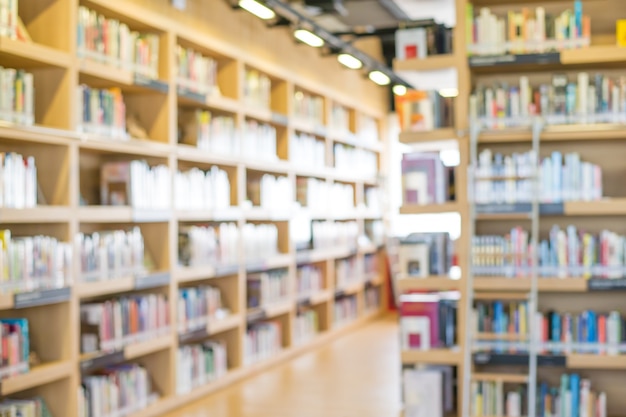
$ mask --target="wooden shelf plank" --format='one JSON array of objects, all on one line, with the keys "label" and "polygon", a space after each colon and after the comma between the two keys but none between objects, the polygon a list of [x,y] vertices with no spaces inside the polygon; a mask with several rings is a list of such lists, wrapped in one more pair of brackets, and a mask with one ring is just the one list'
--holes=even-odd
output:
[{"label": "wooden shelf plank", "polygon": [[79,134],[81,140],[79,143],[80,148],[108,154],[125,154],[132,155],[149,156],[166,160],[169,156],[171,149],[170,145],[150,140],[131,139],[125,140],[119,140],[91,134]]},{"label": "wooden shelf plank", "polygon": [[40,365],[32,368],[28,373],[19,375],[3,380],[1,386],[1,393],[3,396],[10,395],[26,390],[47,384],[68,377],[72,374],[74,367],[71,361],[60,361]]},{"label": "wooden shelf plank", "polygon": [[127,292],[133,290],[135,285],[134,277],[127,277],[123,278],[94,282],[79,282],[76,286],[76,292],[79,298],[89,298],[112,294]]},{"label": "wooden shelf plank", "polygon": [[444,364],[457,365],[461,363],[463,359],[463,355],[461,349],[433,349],[431,350],[403,350],[401,353],[401,358],[402,364]]},{"label": "wooden shelf plank", "polygon": [[239,271],[239,265],[225,265],[221,266],[210,266],[188,267],[178,267],[175,271],[174,275],[177,282],[181,283],[186,282],[190,282],[227,276],[237,275]]},{"label": "wooden shelf plank", "polygon": [[568,202],[564,203],[564,210],[566,215],[575,216],[591,216],[614,215],[619,216],[626,215],[626,198],[616,198],[612,199],[608,199],[596,201],[590,201]]},{"label": "wooden shelf plank", "polygon": [[[474,277],[473,286],[476,291],[498,291],[529,292],[531,289],[531,283],[529,278],[488,277]],[[551,292],[578,293],[587,291],[587,280],[576,278],[538,278],[538,291],[543,292]]]},{"label": "wooden shelf plank", "polygon": [[90,59],[79,59],[78,64],[79,71],[88,82],[96,87],[103,82],[111,83],[117,86],[131,86],[133,83],[133,74],[131,71],[104,64]]},{"label": "wooden shelf plank", "polygon": [[265,271],[272,269],[285,268],[294,262],[294,257],[290,254],[277,254],[264,260],[258,261],[254,261],[250,262],[246,265],[246,269],[248,272]]},{"label": "wooden shelf plank", "polygon": [[426,58],[402,59],[394,59],[393,64],[394,71],[434,71],[449,68],[455,68],[464,64],[464,61],[454,54],[442,54],[440,55],[433,55]]},{"label": "wooden shelf plank", "polygon": [[561,61],[563,65],[586,65],[609,64],[621,64],[626,63],[626,48],[622,48],[615,45],[593,45],[589,47],[565,50],[561,52]]},{"label": "wooden shelf plank", "polygon": [[183,107],[205,108],[206,109],[217,110],[235,114],[239,111],[239,103],[233,99],[219,95],[208,95],[186,94],[184,88],[178,87],[177,90],[177,96],[178,104]]},{"label": "wooden shelf plank", "polygon": [[124,355],[125,359],[130,360],[134,359],[167,349],[173,347],[173,338],[171,334],[168,334],[155,339],[152,339],[128,345],[124,349]]},{"label": "wooden shelf plank", "polygon": [[447,290],[460,290],[464,282],[460,280],[453,280],[447,277],[443,276],[441,277],[413,278],[401,278],[396,281],[400,292],[406,292],[414,290],[446,291]]},{"label": "wooden shelf plank", "polygon": [[[571,125],[561,125],[547,126],[541,137],[541,141],[546,142],[560,142],[573,141],[621,140],[626,136],[626,126],[617,124],[575,124]],[[531,130],[522,128],[518,129],[509,129],[482,131],[477,142],[486,144],[489,143],[529,143],[533,140]]]},{"label": "wooden shelf plank", "polygon": [[169,210],[144,210],[134,209],[128,206],[88,206],[78,208],[78,218],[80,222],[87,223],[118,223],[167,222],[172,217],[173,212]]},{"label": "wooden shelf plank", "polygon": [[406,131],[400,133],[399,138],[400,143],[409,144],[440,141],[453,140],[459,139],[455,128],[442,128],[429,131]]},{"label": "wooden shelf plank", "polygon": [[438,213],[457,212],[461,212],[465,206],[457,202],[448,202],[442,204],[420,205],[404,205],[400,207],[400,214],[433,214]]},{"label": "wooden shelf plank", "polygon": [[39,206],[34,208],[14,209],[10,209],[4,208],[0,209],[0,223],[64,223],[70,221],[71,217],[71,211],[69,207],[59,206]]},{"label": "wooden shelf plank", "polygon": [[587,354],[571,353],[566,356],[567,367],[573,369],[613,370],[626,370],[626,355],[617,355],[613,356],[607,355]]},{"label": "wooden shelf plank", "polygon": [[242,163],[238,157],[234,155],[222,155],[203,150],[193,146],[181,144],[176,146],[176,153],[179,160],[208,164],[215,164],[236,167]]},{"label": "wooden shelf plank", "polygon": [[242,314],[233,314],[229,316],[222,319],[210,319],[207,325],[207,335],[213,335],[229,330],[234,329],[242,325],[244,321]]},{"label": "wooden shelf plank", "polygon": [[476,340],[493,341],[525,341],[529,340],[529,336],[524,334],[512,334],[504,333],[506,334],[496,333],[478,332],[475,337]]},{"label": "wooden shelf plank", "polygon": [[237,207],[231,207],[231,208],[208,210],[176,210],[175,214],[178,221],[195,222],[218,221],[237,221],[243,217],[243,211]]},{"label": "wooden shelf plank", "polygon": [[69,53],[64,52],[50,47],[32,42],[25,42],[4,37],[0,37],[0,53],[2,56],[2,65],[17,68],[32,68],[52,66],[53,67],[65,68],[71,60]]},{"label": "wooden shelf plank", "polygon": [[501,381],[507,383],[528,383],[528,375],[512,374],[488,373],[475,373],[470,377],[475,381]]},{"label": "wooden shelf plank", "polygon": [[335,294],[348,295],[353,295],[363,291],[364,287],[364,282],[359,281],[357,282],[353,282],[335,289]]}]

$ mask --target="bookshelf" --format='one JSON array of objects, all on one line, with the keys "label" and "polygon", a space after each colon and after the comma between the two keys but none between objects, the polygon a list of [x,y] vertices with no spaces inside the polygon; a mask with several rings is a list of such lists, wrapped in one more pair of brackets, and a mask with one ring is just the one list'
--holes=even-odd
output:
[{"label": "bookshelf", "polygon": [[[355,74],[325,63],[314,52],[294,45],[286,34],[269,31],[252,17],[234,11],[223,2],[188,1],[187,12],[174,11],[168,2],[136,1],[120,3],[95,0],[20,0],[18,13],[32,39],[31,43],[0,36],[0,66],[25,70],[33,75],[35,97],[33,125],[0,121],[0,152],[35,157],[39,196],[34,207],[16,208],[7,205],[0,208],[0,221],[15,237],[44,235],[72,245],[74,254],[69,272],[55,288],[31,289],[16,295],[5,291],[0,298],[0,318],[27,318],[32,351],[38,353],[27,372],[2,379],[0,395],[15,398],[42,396],[54,416],[80,417],[78,386],[101,371],[122,364],[133,364],[138,375],[147,374],[153,392],[129,414],[133,417],[158,416],[355,329],[381,313],[386,297],[385,249],[376,233],[383,220],[384,207],[367,196],[383,188],[379,172],[384,172],[385,132],[384,92]],[[331,208],[313,217],[318,221],[356,224],[355,241],[326,248],[296,248],[291,232],[298,217],[309,209],[296,205],[297,178],[316,178],[325,183],[351,186],[348,208],[338,215]],[[149,36],[160,51],[148,74],[91,54],[76,42],[78,15],[83,7]],[[103,306],[138,297],[166,299],[167,325],[147,332],[132,332],[112,339],[113,348],[104,348],[80,314],[88,306]],[[101,204],[102,165],[140,160],[147,170],[168,172],[153,198],[135,204],[129,200],[117,206]],[[78,92],[78,86],[122,94],[130,138],[111,138],[112,126],[89,126]],[[192,327],[180,331],[180,292],[207,287],[218,292],[226,314],[196,317]],[[225,370],[181,392],[176,381],[185,353],[196,348],[211,356],[225,351],[226,361],[212,357]],[[248,310],[245,287],[250,276],[284,270],[287,293],[284,299]],[[189,203],[175,204],[176,182],[217,170],[230,188],[209,202],[189,196]],[[246,331],[263,322],[277,323],[281,331],[279,349],[252,362],[247,357]],[[271,174],[293,190],[292,206],[279,208],[266,204],[251,184]],[[210,86],[177,75],[181,57],[190,50],[217,66]],[[179,236],[193,230],[201,240],[217,232],[223,245],[218,255],[202,246],[206,257],[179,252]],[[306,165],[292,154],[297,145],[290,140],[297,133],[311,135],[322,150],[322,165]],[[93,247],[110,248],[109,236],[123,240],[128,250],[104,274]],[[250,70],[269,79],[268,106],[249,96],[246,76]],[[275,248],[261,257],[238,236],[255,228],[251,240],[265,243],[262,228],[275,230]],[[308,292],[297,292],[298,269],[308,266],[318,266],[322,283]],[[210,112],[214,136],[178,135],[194,120],[205,116]],[[355,266],[350,284],[338,288],[336,261],[350,257]],[[300,61],[316,63],[303,71],[299,63],[286,61],[282,54],[265,53],[268,44],[280,45]],[[316,119],[295,108],[300,94],[316,99]],[[345,108],[347,130],[333,130],[333,107]],[[141,261],[134,259],[138,243],[125,234],[134,229],[142,237]],[[337,321],[335,306],[343,297],[351,300]],[[252,39],[243,43],[233,27],[243,28]],[[154,203],[167,192],[170,187],[171,197],[164,206]],[[335,144],[347,148],[342,158],[335,158]],[[346,161],[355,161],[358,172],[346,169]],[[78,234],[91,242],[89,247],[78,244]],[[242,128],[257,129],[248,135],[237,135]]]},{"label": "bookshelf", "polygon": [[[620,73],[615,70],[623,64],[625,49],[615,46],[615,17],[610,15],[623,5],[613,1],[583,1],[583,12],[592,18],[590,46],[555,52],[469,56],[467,43],[461,34],[470,33],[465,8],[471,4],[477,16],[481,7],[488,7],[499,17],[506,16],[509,9],[519,12],[525,7],[533,13],[535,7],[544,7],[547,13],[558,13],[573,6],[571,1],[456,0],[455,58],[442,57],[393,63],[398,70],[428,71],[436,68],[435,61],[457,61],[459,94],[454,102],[456,114],[455,125],[447,131],[401,132],[400,142],[412,144],[456,138],[467,140],[468,150],[461,155],[470,176],[457,184],[468,184],[468,193],[452,204],[401,207],[400,212],[426,214],[453,211],[461,213],[463,225],[458,254],[463,273],[459,285],[462,299],[457,327],[461,357],[458,362],[459,391],[457,416],[474,417],[476,393],[470,389],[476,380],[494,384],[509,377],[495,373],[515,369],[512,385],[534,385],[536,381],[548,381],[553,387],[560,375],[576,373],[590,380],[594,391],[607,393],[608,415],[623,415],[624,401],[612,386],[619,380],[623,355],[571,352],[545,354],[534,339],[499,333],[478,332],[472,328],[472,308],[476,302],[488,303],[498,301],[509,303],[527,300],[543,313],[554,306],[558,312],[577,314],[586,309],[604,312],[621,309],[612,298],[620,295],[621,276],[614,280],[594,277],[587,279],[569,271],[560,274],[545,270],[533,279],[529,269],[522,277],[512,278],[496,272],[486,276],[472,269],[472,238],[476,235],[504,235],[516,226],[520,226],[539,241],[547,237],[553,224],[563,228],[572,225],[593,233],[608,230],[621,234],[620,221],[624,214],[620,167],[614,156],[622,149],[625,129],[623,122],[547,123],[540,117],[529,117],[524,127],[505,123],[499,128],[488,127],[494,120],[472,120],[470,97],[476,87],[501,82],[518,87],[520,76],[527,76],[533,89],[542,83],[549,83],[552,73],[568,74],[569,82],[575,82],[578,72],[602,73],[609,77]],[[541,159],[554,152],[579,153],[581,158],[598,165],[602,170],[603,199],[588,201],[570,200],[560,203],[558,209],[538,200],[536,209],[489,212],[481,211],[472,191],[477,182],[470,180],[480,151],[488,149],[508,155],[534,148]],[[503,343],[535,350],[536,355],[521,354],[509,356],[492,352],[489,360],[482,362],[476,341],[486,344]],[[439,285],[437,276],[421,279],[401,279],[396,282],[400,291],[440,291],[452,289],[446,284]],[[447,364],[448,356],[435,349],[431,351],[404,351],[401,356],[404,364],[407,357],[417,364]],[[534,410],[521,415],[541,416]],[[531,402],[541,394],[536,391]]]}]

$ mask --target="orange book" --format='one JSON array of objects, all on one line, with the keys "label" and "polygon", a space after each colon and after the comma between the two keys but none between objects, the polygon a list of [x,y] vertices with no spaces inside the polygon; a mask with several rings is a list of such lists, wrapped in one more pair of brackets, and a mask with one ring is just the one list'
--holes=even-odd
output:
[{"label": "orange book", "polygon": [[137,308],[137,304],[135,300],[134,300],[129,303],[129,325],[130,333],[135,335],[138,331]]},{"label": "orange book", "polygon": [[583,32],[582,34],[583,38],[590,39],[591,37],[591,20],[589,16],[585,15],[584,17],[583,15]]},{"label": "orange book", "polygon": [[524,41],[528,41],[529,39],[528,27],[529,15],[529,9],[525,6],[522,10],[522,38]]},{"label": "orange book", "polygon": [[602,315],[600,315],[598,319],[598,343],[602,344],[607,342],[606,325],[606,316]]}]

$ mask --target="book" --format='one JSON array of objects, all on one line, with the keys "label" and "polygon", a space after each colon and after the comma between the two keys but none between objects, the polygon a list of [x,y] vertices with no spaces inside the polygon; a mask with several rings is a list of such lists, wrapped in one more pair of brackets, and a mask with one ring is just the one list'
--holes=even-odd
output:
[{"label": "book", "polygon": [[[443,232],[439,233],[414,233],[409,235],[400,241],[399,254],[400,271],[406,277],[448,276],[451,268],[454,262],[454,244],[448,232]],[[416,260],[420,265],[415,264]]]},{"label": "book", "polygon": [[243,98],[247,105],[256,108],[268,110],[271,108],[271,97],[272,81],[267,75],[262,73],[255,69],[250,68],[246,68],[243,89]]},{"label": "book", "polygon": [[300,89],[296,89],[293,96],[293,116],[299,121],[308,125],[313,128],[317,128],[322,126],[325,124],[324,107],[324,99],[320,96],[314,95]]},{"label": "book", "polygon": [[218,62],[214,58],[206,56],[192,48],[184,47],[179,44],[176,47],[176,80],[178,88],[187,91],[207,96],[220,96],[221,94],[218,84]]},{"label": "book", "polygon": [[288,271],[285,269],[278,269],[261,273],[249,274],[246,278],[246,289],[247,309],[261,308],[287,300],[289,293]]},{"label": "book", "polygon": [[126,140],[130,138],[126,124],[126,107],[122,93],[119,88],[101,89],[96,89],[82,84],[77,87],[78,114],[77,117],[77,127],[79,132],[93,134],[113,139]]},{"label": "book", "polygon": [[355,147],[341,143],[335,143],[333,147],[334,166],[338,171],[347,175],[369,178],[376,178],[378,175],[378,154],[375,152]]},{"label": "book", "polygon": [[217,166],[212,166],[210,169],[204,170],[195,167],[185,171],[178,171],[174,179],[174,197],[176,208],[182,210],[213,210],[226,209],[231,207],[231,188],[230,179],[227,171],[222,169]]},{"label": "book", "polygon": [[323,290],[324,286],[324,274],[320,266],[314,265],[302,265],[297,267],[296,276],[296,286],[298,297],[303,297],[315,294]]},{"label": "book", "polygon": [[238,252],[239,242],[239,229],[235,223],[224,222],[210,226],[180,225],[178,233],[178,261],[180,266],[193,267],[212,266],[216,267],[237,265],[239,260]]},{"label": "book", "polygon": [[336,327],[340,327],[354,321],[358,318],[358,302],[355,295],[351,295],[336,297],[333,306],[333,325]]},{"label": "book", "polygon": [[312,240],[314,249],[356,249],[358,242],[359,232],[357,221],[336,221],[332,222],[322,221],[314,221],[312,224]]},{"label": "book", "polygon": [[10,319],[0,319],[0,379],[6,379],[21,374],[29,372],[30,366],[29,360],[30,354],[30,342],[29,321],[25,318],[20,318]]},{"label": "book", "polygon": [[37,206],[38,202],[38,172],[35,158],[32,156],[26,156],[13,152],[0,152],[0,207],[16,209],[29,208],[33,208]]},{"label": "book", "polygon": [[[35,107],[34,74],[21,69],[7,68],[0,67],[0,86],[2,89],[2,94],[0,94],[0,120],[19,125],[32,126],[35,122],[35,115],[34,111]],[[15,0],[9,2],[17,3]]]},{"label": "book", "polygon": [[279,254],[278,239],[278,229],[275,223],[259,223],[261,224],[246,223],[241,232],[241,240],[244,244],[244,258],[248,263],[253,262],[263,261]]},{"label": "book", "polygon": [[221,290],[216,287],[208,285],[203,285],[196,287],[180,288],[178,291],[178,332],[182,334],[204,328],[213,320],[221,320],[229,316],[231,312],[226,303],[223,299]]},{"label": "book", "polygon": [[401,162],[402,176],[403,202],[405,204],[427,205],[432,204],[442,204],[451,200],[454,196],[454,175],[449,173],[455,168],[445,166],[440,156],[440,152],[417,152],[404,154]]},{"label": "book", "polygon": [[618,19],[616,22],[616,35],[617,45],[621,47],[626,47],[626,19]]},{"label": "book", "polygon": [[350,286],[351,285],[357,283],[362,282],[362,276],[359,270],[356,256],[351,256],[346,258],[335,260],[335,288],[340,290]]},{"label": "book", "polygon": [[309,341],[315,337],[320,332],[319,323],[319,316],[316,310],[310,309],[306,309],[308,310],[300,311],[296,314],[293,327],[294,331],[293,335],[294,345],[300,345]]},{"label": "book", "polygon": [[121,206],[120,205],[130,206],[136,209],[166,210],[171,208],[171,178],[169,168],[165,165],[150,166],[146,161],[135,160],[133,161],[107,162],[102,165],[100,171],[100,189],[101,205]]},{"label": "book", "polygon": [[283,330],[281,323],[277,320],[271,321],[263,321],[250,324],[247,329],[244,340],[244,364],[249,365],[267,359],[280,352],[283,346],[282,339]]},{"label": "book", "polygon": [[457,296],[452,292],[444,293],[409,293],[401,297],[400,312],[400,327],[402,350],[428,350],[438,348],[450,348],[456,345],[456,326]]},{"label": "book", "polygon": [[315,136],[296,131],[290,136],[289,145],[289,161],[298,166],[313,168],[324,168],[326,165],[326,145],[324,141]]},{"label": "book", "polygon": [[436,91],[422,91],[410,90],[406,94],[394,96],[396,111],[399,117],[400,127],[402,131],[430,131],[436,129],[450,127],[454,126],[454,99],[451,97],[445,97]]},{"label": "book", "polygon": [[203,343],[180,346],[177,352],[177,365],[176,390],[177,394],[185,394],[190,392],[197,388],[214,381],[226,375],[228,366],[227,363],[227,351],[225,343],[218,341],[208,341]]},{"label": "book", "polygon": [[441,372],[437,370],[427,370],[405,369],[402,376],[403,382],[403,393],[406,417],[443,417],[443,394],[442,390],[443,384],[443,376]]}]

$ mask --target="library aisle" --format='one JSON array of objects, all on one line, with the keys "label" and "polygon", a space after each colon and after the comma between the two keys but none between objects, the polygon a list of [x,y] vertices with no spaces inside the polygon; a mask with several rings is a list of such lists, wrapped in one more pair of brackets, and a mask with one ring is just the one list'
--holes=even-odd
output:
[{"label": "library aisle", "polygon": [[400,415],[400,375],[398,367],[397,317],[389,316],[370,323],[330,343],[262,373],[244,380],[167,415],[166,417],[344,417],[394,417]]}]

